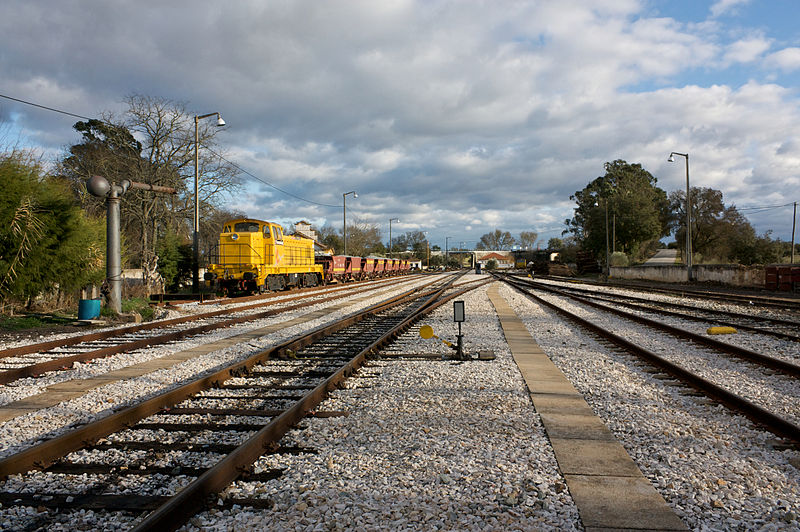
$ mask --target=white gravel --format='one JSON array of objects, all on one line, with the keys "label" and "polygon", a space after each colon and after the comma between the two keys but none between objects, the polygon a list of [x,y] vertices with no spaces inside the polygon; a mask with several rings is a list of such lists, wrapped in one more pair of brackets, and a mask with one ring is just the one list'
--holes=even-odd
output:
[{"label": "white gravel", "polygon": [[[350,416],[324,419],[307,418],[302,429],[289,433],[281,443],[314,448],[319,454],[266,456],[257,462],[257,469],[288,468],[283,478],[268,482],[237,482],[224,496],[269,498],[275,506],[270,510],[257,511],[250,509],[219,510],[195,516],[189,529],[223,530],[339,530],[582,530],[577,512],[519,372],[507,348],[497,317],[483,287],[464,296],[468,320],[463,326],[466,351],[493,350],[497,356],[495,361],[458,363],[439,360],[384,359],[370,364],[362,373],[380,378],[355,378],[321,405],[319,410],[346,410]],[[452,354],[452,350],[437,340],[421,340],[417,329],[407,333],[392,347],[391,352]],[[421,323],[432,325],[438,336],[453,341],[457,330],[452,320],[452,305],[445,305]]]},{"label": "white gravel", "polygon": [[234,361],[240,360],[298,334],[374,304],[396,294],[423,283],[424,279],[380,289],[368,296],[357,294],[349,298],[316,305],[201,335],[163,346],[149,348],[77,365],[72,371],[57,372],[35,379],[23,379],[0,388],[0,405],[41,392],[48,386],[71,379],[88,378],[212,342],[251,330],[287,321],[314,311],[353,300],[352,304],[339,311],[306,323],[283,329],[244,344],[239,344],[188,360],[180,364],[139,377],[116,382],[90,390],[79,398],[61,403],[57,406],[17,417],[0,425],[0,457],[12,454],[38,440],[52,437],[64,431],[67,426],[86,423],[115,409],[185,382],[198,375],[212,372]]},{"label": "white gravel", "polygon": [[[193,517],[187,530],[582,530],[578,514],[516,365],[512,360],[484,286],[465,296],[467,320],[463,325],[466,351],[493,350],[498,357],[495,361],[458,363],[439,360],[383,359],[369,364],[358,376],[324,402],[319,410],[345,410],[348,417],[309,418],[280,443],[313,448],[318,454],[268,455],[257,461],[256,470],[287,468],[282,478],[267,482],[236,482],[223,497],[261,497],[273,502],[270,510],[242,508],[212,510]],[[609,350],[506,286],[500,289],[540,345],[582,393],[670,505],[692,530],[800,530],[800,473],[789,461],[800,464],[798,452],[773,448],[774,437],[743,418],[654,378],[630,358]],[[172,368],[89,392],[86,397],[0,425],[0,442],[9,450],[51,433],[53,428],[93,417],[110,406],[122,404],[261,349],[335,317],[267,336],[247,345],[226,349]],[[68,512],[50,530],[70,530],[79,524],[105,530],[131,526],[130,518],[82,512]],[[389,349],[393,352],[449,354],[453,351],[435,339],[421,340],[414,328]],[[456,326],[452,321],[452,305],[446,305],[421,323],[431,324],[439,337],[455,341]],[[147,491],[167,493],[183,484],[184,476],[170,482],[154,476],[145,483]],[[5,527],[24,519],[28,509],[0,510],[0,526]],[[69,486],[64,476],[44,475],[39,490]],[[205,461],[205,454],[189,457],[176,452],[164,457],[164,464]],[[148,431],[136,431],[143,440],[152,436]]]},{"label": "white gravel", "polygon": [[775,436],[753,426],[748,420],[722,407],[686,394],[686,389],[667,385],[646,372],[630,357],[610,350],[508,287],[500,291],[516,310],[538,343],[585,397],[595,412],[604,420],[647,476],[676,512],[693,530],[797,530],[800,526],[800,472],[789,460],[800,460],[797,451],[772,447]]},{"label": "white gravel", "polygon": [[[663,332],[614,315],[603,310],[575,302],[568,298],[545,293],[539,297],[571,313],[575,314],[612,333],[625,338],[657,354],[663,358],[704,378],[800,426],[800,387],[796,378],[778,373],[705,347],[698,346]],[[754,351],[754,346],[743,337],[739,344]],[[773,344],[787,344],[771,338]],[[655,321],[665,321],[662,316]],[[761,352],[766,355],[774,355],[769,352]],[[757,342],[763,348],[763,342]]]}]

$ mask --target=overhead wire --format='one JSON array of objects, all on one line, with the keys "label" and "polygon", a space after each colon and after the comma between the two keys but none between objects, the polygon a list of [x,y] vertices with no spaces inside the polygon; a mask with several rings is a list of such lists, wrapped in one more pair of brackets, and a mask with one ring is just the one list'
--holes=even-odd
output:
[{"label": "overhead wire", "polygon": [[779,205],[764,206],[750,207],[737,208],[738,212],[747,211],[760,212],[782,208],[789,207],[787,206],[791,206],[796,202],[790,202],[790,203]]},{"label": "overhead wire", "polygon": [[[228,159],[211,148],[204,147],[210,152],[230,164],[241,172],[258,181],[282,193],[308,203],[320,206],[335,208],[341,208],[343,205],[335,205],[322,203],[307,199],[280,188],[260,177],[246,170],[236,163]],[[110,125],[114,125],[102,119],[95,119],[55,108],[42,105],[6,95],[0,93],[0,98],[3,98],[35,107],[42,109],[85,120],[98,120]]]}]

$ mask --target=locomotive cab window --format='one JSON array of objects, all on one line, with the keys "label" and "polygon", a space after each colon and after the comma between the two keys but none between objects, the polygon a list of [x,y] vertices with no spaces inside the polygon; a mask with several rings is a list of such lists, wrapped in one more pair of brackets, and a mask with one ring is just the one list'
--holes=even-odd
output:
[{"label": "locomotive cab window", "polygon": [[276,243],[282,243],[283,237],[280,227],[274,226],[272,226],[273,236]]},{"label": "locomotive cab window", "polygon": [[235,224],[234,229],[237,232],[259,232],[259,224],[256,222],[240,222]]},{"label": "locomotive cab window", "polygon": [[231,231],[231,227],[229,225],[225,225],[223,231],[223,232],[230,233]]}]

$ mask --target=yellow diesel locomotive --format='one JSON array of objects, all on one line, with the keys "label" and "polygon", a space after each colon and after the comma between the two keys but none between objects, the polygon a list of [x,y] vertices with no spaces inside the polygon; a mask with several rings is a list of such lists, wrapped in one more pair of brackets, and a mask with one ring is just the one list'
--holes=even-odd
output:
[{"label": "yellow diesel locomotive", "polygon": [[215,251],[210,258],[213,263],[208,266],[204,279],[216,286],[217,290],[224,293],[277,291],[296,286],[300,287],[315,286],[323,282],[323,266],[315,263],[313,240],[284,234],[281,225],[254,219],[237,219],[225,223]]}]

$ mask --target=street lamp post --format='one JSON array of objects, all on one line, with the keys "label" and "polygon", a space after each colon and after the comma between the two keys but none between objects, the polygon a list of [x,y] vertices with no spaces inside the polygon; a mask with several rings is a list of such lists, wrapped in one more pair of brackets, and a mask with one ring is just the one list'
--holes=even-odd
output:
[{"label": "street lamp post", "polygon": [[[610,275],[609,248],[609,235],[608,212],[608,198],[602,198],[604,203],[605,225],[606,248],[605,253],[605,277],[607,282]],[[597,196],[594,203],[594,206],[599,207],[601,197]]]},{"label": "street lamp post", "polygon": [[794,264],[795,260],[795,234],[797,214],[797,202],[793,202],[793,219],[792,230],[791,253],[791,264]]},{"label": "street lamp post", "polygon": [[686,254],[687,276],[689,281],[693,280],[692,271],[692,250],[691,227],[691,203],[690,192],[689,169],[689,153],[671,152],[667,162],[674,162],[674,155],[685,157],[686,189]]},{"label": "street lamp post", "polygon": [[195,158],[194,193],[194,211],[193,234],[193,261],[192,268],[193,272],[192,283],[192,292],[196,294],[199,290],[199,223],[199,120],[213,116],[217,116],[217,121],[216,126],[221,127],[226,125],[219,112],[215,112],[201,115],[195,115],[194,119],[195,127]]},{"label": "street lamp post", "polygon": [[426,248],[426,269],[428,269],[429,271],[430,249],[428,237],[428,231],[423,231],[424,236],[425,234]]},{"label": "street lamp post", "polygon": [[392,221],[397,222],[401,221],[397,218],[390,218],[389,221],[389,234],[390,238],[389,245],[389,255],[391,258],[392,254],[393,243],[392,238]]},{"label": "street lamp post", "polygon": [[358,196],[355,191],[351,191],[343,194],[343,254],[346,255],[347,253],[346,244],[347,246],[346,229],[346,199],[347,195],[351,195],[352,194],[354,198],[357,198]]},{"label": "street lamp post", "polygon": [[610,276],[610,272],[609,237],[609,229],[608,206],[608,198],[605,198],[605,218],[606,240],[606,282]]}]

